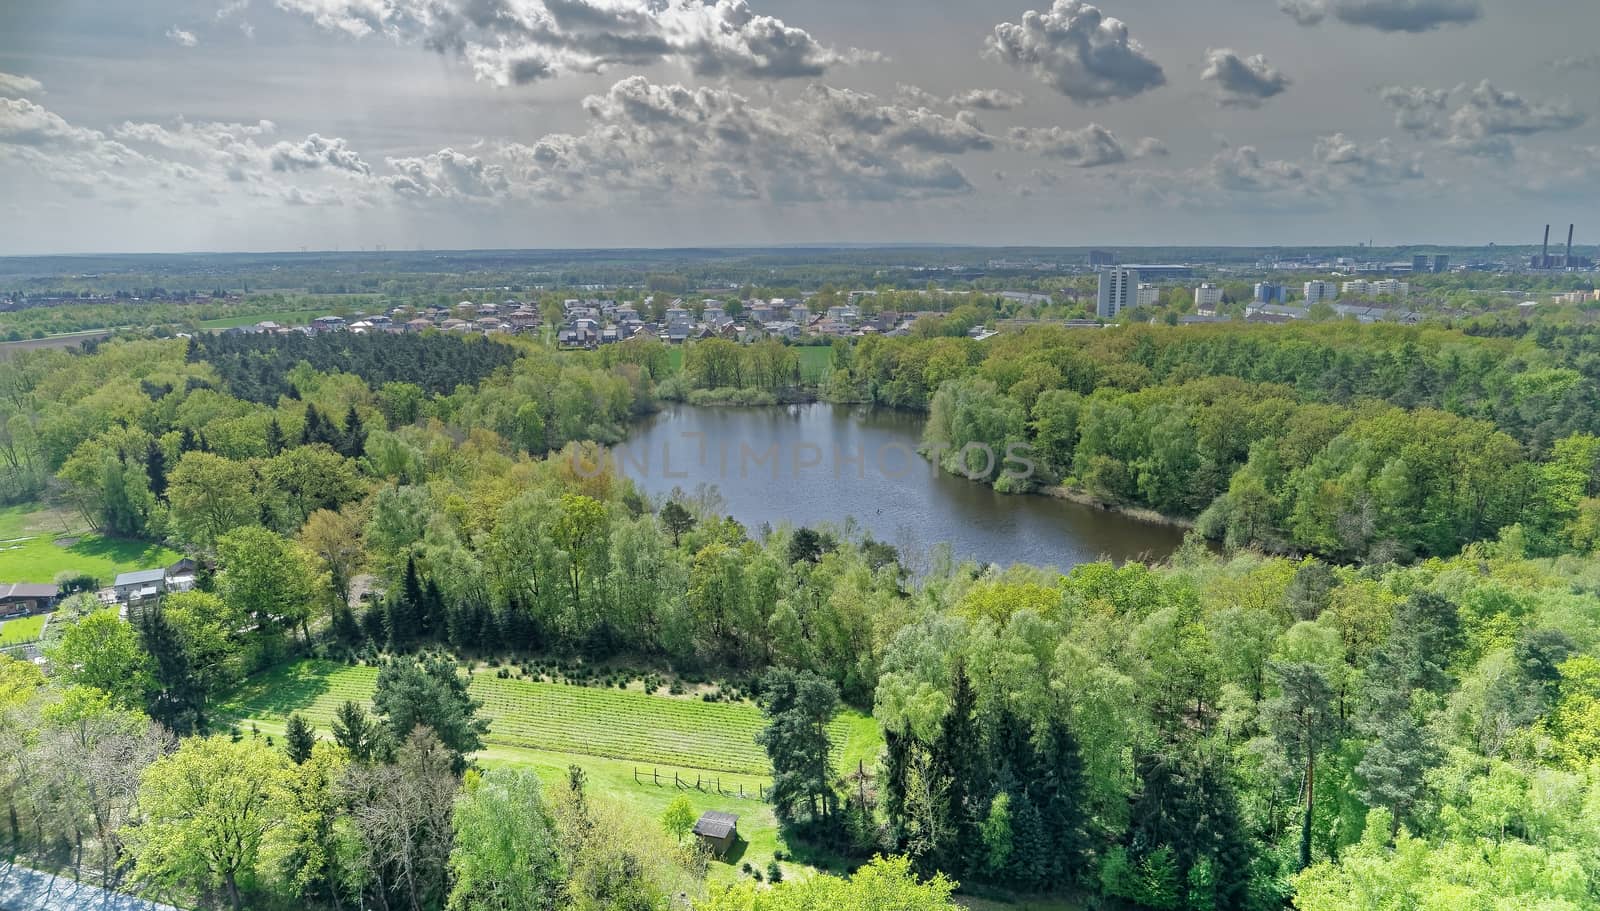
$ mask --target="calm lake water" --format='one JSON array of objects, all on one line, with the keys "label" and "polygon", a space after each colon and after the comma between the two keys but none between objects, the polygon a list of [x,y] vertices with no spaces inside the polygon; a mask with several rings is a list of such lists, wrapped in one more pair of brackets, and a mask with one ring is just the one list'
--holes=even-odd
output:
[{"label": "calm lake water", "polygon": [[987,486],[935,470],[932,464],[916,454],[924,422],[920,416],[882,409],[825,404],[782,407],[748,408],[674,406],[635,425],[627,442],[615,451],[622,470],[651,495],[714,486],[725,511],[755,532],[762,524],[843,525],[847,517],[876,538],[899,546],[916,570],[939,543],[948,543],[955,557],[1007,565],[1019,562],[1065,569],[1082,562],[1168,557],[1182,542],[1180,529],[1137,521],[1119,514],[1041,496],[1006,496]]}]

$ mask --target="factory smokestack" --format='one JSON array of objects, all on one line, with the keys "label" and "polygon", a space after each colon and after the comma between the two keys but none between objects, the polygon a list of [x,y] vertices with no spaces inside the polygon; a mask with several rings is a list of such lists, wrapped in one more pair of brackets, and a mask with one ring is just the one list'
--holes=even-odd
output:
[{"label": "factory smokestack", "polygon": [[1549,264],[1548,253],[1548,247],[1550,231],[1550,226],[1548,223],[1545,229],[1543,246],[1539,262],[1539,268],[1548,268]]},{"label": "factory smokestack", "polygon": [[1569,231],[1566,248],[1566,253],[1564,262],[1564,266],[1572,267],[1572,250],[1575,224],[1569,224]]}]

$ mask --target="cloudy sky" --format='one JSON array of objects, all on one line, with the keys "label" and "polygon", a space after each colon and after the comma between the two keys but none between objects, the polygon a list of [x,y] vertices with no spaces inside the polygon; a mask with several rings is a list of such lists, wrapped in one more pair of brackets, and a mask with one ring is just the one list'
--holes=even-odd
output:
[{"label": "cloudy sky", "polygon": [[1579,242],[1600,241],[1600,222],[1581,224],[1600,199],[1600,5],[1584,0],[1104,0],[721,0],[59,0],[0,3],[0,254],[39,252],[702,245],[835,242],[938,242],[991,244],[1532,243],[1547,222],[1579,221]]}]

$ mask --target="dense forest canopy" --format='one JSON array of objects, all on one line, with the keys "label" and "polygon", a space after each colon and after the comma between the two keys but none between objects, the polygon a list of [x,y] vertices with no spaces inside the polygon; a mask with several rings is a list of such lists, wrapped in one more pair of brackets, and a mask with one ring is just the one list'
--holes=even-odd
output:
[{"label": "dense forest canopy", "polygon": [[[903,555],[849,526],[744,528],[707,489],[653,501],[605,466],[599,450],[667,396],[804,386],[793,347],[696,344],[682,358],[649,340],[578,353],[440,337],[119,339],[76,351],[28,351],[0,364],[0,466],[8,503],[58,497],[104,533],[171,542],[202,563],[201,585],[127,621],[89,606],[45,647],[49,671],[0,657],[0,742],[9,839],[23,852],[70,857],[80,875],[199,903],[238,907],[541,908],[950,908],[951,891],[1152,909],[1595,908],[1600,901],[1600,678],[1600,440],[1587,324],[1493,322],[1458,328],[1351,324],[1034,329],[975,342],[945,328],[833,346],[814,395],[926,412],[930,442],[1030,443],[1044,484],[1196,520],[1197,535],[1165,566],[1088,564],[1066,572],[958,564],[940,553],[914,578]],[[727,888],[681,836],[681,813],[648,820],[571,769],[563,776],[474,762],[487,728],[464,671],[512,657],[634,664],[714,679],[760,706],[772,810],[790,842],[841,860],[854,877],[748,875]],[[321,736],[293,718],[278,742],[230,731],[221,708],[243,681],[307,654],[377,668],[371,713],[350,702]],[[838,768],[827,723],[841,704],[870,712],[884,744],[875,764]]]}]

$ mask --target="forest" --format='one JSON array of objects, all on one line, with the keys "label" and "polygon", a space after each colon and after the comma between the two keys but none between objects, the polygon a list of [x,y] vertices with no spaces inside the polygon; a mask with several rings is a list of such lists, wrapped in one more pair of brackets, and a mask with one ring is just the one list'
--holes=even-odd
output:
[{"label": "forest", "polygon": [[[0,657],[0,778],[12,851],[78,876],[191,906],[239,908],[532,909],[948,909],[972,898],[1171,911],[1600,908],[1600,571],[1600,451],[1586,326],[1324,326],[1033,330],[980,342],[930,333],[837,346],[816,395],[927,412],[931,442],[1022,441],[1034,446],[1051,483],[1194,520],[1197,533],[1164,565],[1085,563],[1065,573],[937,560],[915,577],[892,547],[838,525],[747,529],[707,490],[653,501],[607,467],[597,444],[625,439],[630,421],[689,388],[779,388],[795,382],[794,351],[690,347],[681,369],[659,344],[631,343],[589,353],[425,340],[393,351],[265,352],[231,340],[120,339],[79,351],[28,351],[0,364],[0,476],[13,503],[57,496],[104,533],[169,542],[200,560],[198,587],[130,618],[91,609],[45,644],[46,667]],[[711,681],[760,707],[772,811],[792,853],[831,859],[824,874],[790,856],[744,872],[693,847],[681,808],[657,819],[596,786],[579,762],[559,775],[481,759],[487,724],[468,681],[504,660],[616,665]],[[348,702],[321,732],[296,711],[275,735],[240,729],[227,708],[239,686],[305,656],[377,668],[371,706]],[[842,705],[870,712],[884,744],[875,762],[841,766],[828,724]]]}]

